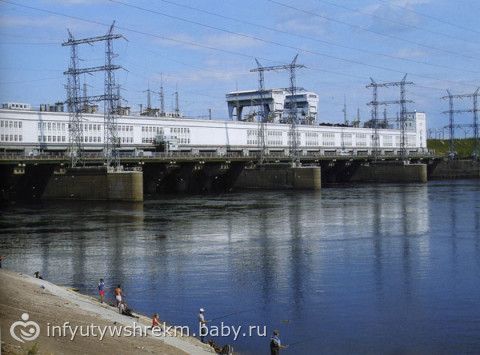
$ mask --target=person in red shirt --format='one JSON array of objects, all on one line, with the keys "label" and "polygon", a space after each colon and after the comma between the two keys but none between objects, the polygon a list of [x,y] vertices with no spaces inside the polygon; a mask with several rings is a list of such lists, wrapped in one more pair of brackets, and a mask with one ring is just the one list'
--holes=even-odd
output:
[{"label": "person in red shirt", "polygon": [[152,328],[159,327],[160,327],[160,322],[158,313],[155,313],[152,317]]}]

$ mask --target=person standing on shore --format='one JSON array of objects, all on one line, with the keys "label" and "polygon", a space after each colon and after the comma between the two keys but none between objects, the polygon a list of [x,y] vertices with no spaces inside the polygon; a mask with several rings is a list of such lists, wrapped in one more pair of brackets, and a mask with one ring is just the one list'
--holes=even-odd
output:
[{"label": "person standing on shore", "polygon": [[117,308],[118,307],[121,305],[123,296],[123,292],[121,288],[121,286],[120,284],[115,288],[114,293],[117,304]]},{"label": "person standing on shore", "polygon": [[155,328],[159,328],[160,326],[160,322],[158,313],[155,313],[152,318],[152,329]]},{"label": "person standing on shore", "polygon": [[105,284],[103,278],[102,278],[99,280],[98,289],[100,300],[101,304],[102,303],[104,302],[105,290]]},{"label": "person standing on shore", "polygon": [[199,328],[199,333],[201,342],[204,343],[205,341],[205,336],[208,331],[208,329],[206,326],[207,320],[206,322],[204,313],[205,311],[202,307],[201,309],[200,307],[198,316]]},{"label": "person standing on shore", "polygon": [[280,354],[280,350],[285,348],[287,347],[286,345],[282,345],[281,341],[279,337],[279,332],[278,330],[274,330],[273,334],[270,341],[270,347],[271,355],[278,355]]},{"label": "person standing on shore", "polygon": [[2,267],[2,262],[4,257],[1,255],[0,256],[0,270]]}]

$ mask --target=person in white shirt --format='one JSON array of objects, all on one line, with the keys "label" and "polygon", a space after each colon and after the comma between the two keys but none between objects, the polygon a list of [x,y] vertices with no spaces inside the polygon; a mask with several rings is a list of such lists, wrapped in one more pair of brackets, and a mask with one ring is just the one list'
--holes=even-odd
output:
[{"label": "person in white shirt", "polygon": [[199,333],[201,342],[204,343],[205,337],[207,330],[206,324],[207,322],[205,319],[205,314],[204,316],[205,311],[202,307],[201,309],[200,307],[198,316],[199,328]]}]

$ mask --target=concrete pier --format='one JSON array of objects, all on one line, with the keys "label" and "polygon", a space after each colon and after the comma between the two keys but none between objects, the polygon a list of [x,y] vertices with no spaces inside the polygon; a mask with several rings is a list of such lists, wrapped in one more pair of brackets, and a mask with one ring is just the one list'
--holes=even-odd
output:
[{"label": "concrete pier", "polygon": [[448,179],[480,179],[480,162],[471,160],[444,160],[446,161],[435,162],[429,166],[429,179],[433,180]]},{"label": "concrete pier", "polygon": [[271,164],[250,168],[245,168],[239,175],[234,185],[235,189],[261,189],[282,190],[287,189],[310,190],[319,190],[321,187],[321,171],[320,167],[292,167],[287,164]]},{"label": "concrete pier", "polygon": [[350,179],[350,182],[365,182],[388,183],[427,183],[427,164],[405,164],[402,162],[378,162],[359,166],[354,172]]},{"label": "concrete pier", "polygon": [[117,171],[113,172],[109,171],[104,167],[88,167],[82,168],[69,169],[63,172],[53,174],[46,186],[41,199],[59,199],[82,200],[115,201],[129,201],[136,202],[143,201],[143,174],[139,171]]}]

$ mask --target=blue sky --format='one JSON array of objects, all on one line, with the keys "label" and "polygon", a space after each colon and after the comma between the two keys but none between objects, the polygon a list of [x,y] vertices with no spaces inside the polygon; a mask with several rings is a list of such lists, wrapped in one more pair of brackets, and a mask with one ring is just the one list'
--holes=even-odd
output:
[{"label": "blue sky", "polygon": [[[79,38],[104,34],[114,19],[118,27],[116,31],[123,34],[128,40],[115,42],[116,62],[126,68],[116,76],[123,89],[122,94],[133,109],[138,110],[138,103],[146,104],[146,89],[158,90],[162,75],[166,92],[167,109],[173,106],[173,93],[178,86],[181,109],[186,115],[203,116],[211,107],[215,118],[227,118],[225,93],[237,89],[257,88],[257,76],[248,70],[255,66],[255,56],[264,66],[289,62],[299,52],[298,62],[308,67],[298,71],[297,84],[320,95],[319,122],[338,122],[343,120],[342,108],[345,94],[350,118],[360,108],[362,121],[370,116],[366,103],[371,100],[371,94],[365,87],[371,77],[378,81],[399,81],[406,72],[416,85],[408,89],[408,96],[416,102],[408,108],[427,112],[430,128],[446,125],[447,117],[440,112],[447,109],[447,103],[439,99],[449,87],[453,93],[472,93],[480,84],[480,29],[478,25],[480,2],[471,0],[242,0],[156,0],[62,0],[0,0],[0,98],[2,102],[11,101],[26,102],[36,105],[65,99],[63,71],[68,67],[69,49],[60,45],[67,37],[67,27]],[[102,65],[104,46],[100,45],[80,47],[81,66]],[[266,87],[288,87],[287,73],[272,73],[266,75]],[[102,92],[103,76],[87,76],[90,94],[98,94]],[[398,89],[380,90],[380,100],[398,99]],[[473,119],[468,114],[458,116],[458,122],[469,123]],[[470,102],[466,100],[456,108],[469,108]],[[389,115],[394,116],[399,109],[391,107]],[[153,104],[158,107],[158,98],[153,96]]]}]

